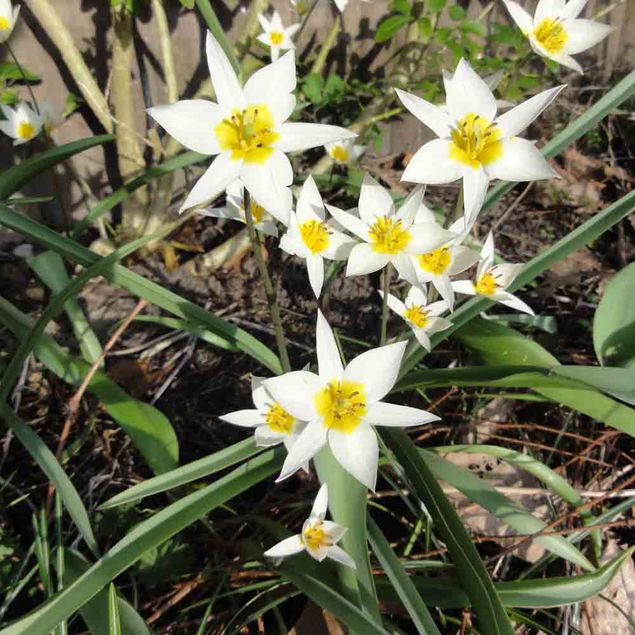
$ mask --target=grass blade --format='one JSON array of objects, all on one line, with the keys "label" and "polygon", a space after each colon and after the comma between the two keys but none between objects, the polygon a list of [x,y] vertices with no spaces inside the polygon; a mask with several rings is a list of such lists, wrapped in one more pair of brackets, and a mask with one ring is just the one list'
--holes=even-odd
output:
[{"label": "grass blade", "polygon": [[225,30],[220,23],[209,1],[210,0],[196,0],[196,5],[204,20],[209,30],[223,49],[233,68],[237,75],[240,73],[240,65],[234,51],[233,47],[227,38]]},{"label": "grass blade", "polygon": [[115,586],[111,581],[108,591],[108,631],[109,635],[122,635],[122,631],[119,614],[119,609],[117,593]]}]

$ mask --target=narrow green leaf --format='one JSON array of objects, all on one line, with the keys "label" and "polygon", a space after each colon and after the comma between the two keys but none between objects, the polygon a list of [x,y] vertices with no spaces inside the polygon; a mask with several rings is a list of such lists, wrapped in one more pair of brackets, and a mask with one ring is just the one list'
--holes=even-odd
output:
[{"label": "narrow green leaf", "polygon": [[418,495],[431,515],[436,529],[447,546],[452,560],[458,571],[462,585],[469,597],[475,610],[480,630],[489,635],[513,635],[513,630],[511,624],[484,565],[461,520],[412,442],[402,430],[387,428],[381,430],[382,437],[397,459]]},{"label": "narrow green leaf", "polygon": [[256,446],[254,436],[250,437],[225,448],[208,456],[178,467],[168,472],[142,482],[114,496],[100,506],[101,510],[113,508],[125,504],[130,504],[151,495],[167,491],[215,473],[254,456],[263,451],[261,447]]},{"label": "narrow green leaf", "polygon": [[372,519],[368,517],[368,533],[370,542],[374,552],[412,620],[414,626],[420,635],[441,635],[434,621],[420,595],[407,573],[378,526]]},{"label": "narrow green leaf", "polygon": [[108,631],[109,635],[122,635],[122,630],[120,622],[117,592],[114,584],[111,582],[109,586],[108,595]]},{"label": "narrow green leaf", "polygon": [[400,15],[395,15],[388,17],[381,22],[377,28],[375,34],[375,41],[378,43],[382,43],[389,40],[403,27],[413,20],[409,15]]},{"label": "narrow green leaf", "polygon": [[48,478],[55,486],[70,516],[93,554],[97,556],[99,552],[87,512],[77,491],[53,454],[35,432],[25,424],[21,420],[6,404],[0,402],[0,415]]},{"label": "narrow green leaf", "polygon": [[161,544],[217,507],[268,477],[280,468],[284,452],[280,449],[268,451],[250,460],[215,482],[182,498],[140,523],[76,580],[46,603],[2,631],[0,635],[46,635],[61,621],[66,619],[92,598],[108,583],[138,560],[143,553]]}]

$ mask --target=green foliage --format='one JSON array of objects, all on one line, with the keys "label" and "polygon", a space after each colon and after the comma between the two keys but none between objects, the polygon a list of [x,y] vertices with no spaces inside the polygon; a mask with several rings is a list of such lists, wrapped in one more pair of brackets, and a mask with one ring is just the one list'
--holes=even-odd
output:
[{"label": "green foliage", "polygon": [[411,15],[394,15],[383,20],[379,25],[375,33],[375,42],[382,43],[388,41],[402,28],[412,21]]}]

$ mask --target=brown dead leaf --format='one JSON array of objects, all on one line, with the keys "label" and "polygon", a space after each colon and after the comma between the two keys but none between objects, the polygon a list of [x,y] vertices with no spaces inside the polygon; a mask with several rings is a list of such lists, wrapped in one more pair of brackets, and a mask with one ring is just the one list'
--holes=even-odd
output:
[{"label": "brown dead leaf", "polygon": [[143,360],[122,358],[124,359],[117,359],[108,365],[107,372],[109,377],[133,396],[138,399],[144,397],[148,390],[170,370],[169,368],[162,368],[158,370],[152,371],[147,361]]}]

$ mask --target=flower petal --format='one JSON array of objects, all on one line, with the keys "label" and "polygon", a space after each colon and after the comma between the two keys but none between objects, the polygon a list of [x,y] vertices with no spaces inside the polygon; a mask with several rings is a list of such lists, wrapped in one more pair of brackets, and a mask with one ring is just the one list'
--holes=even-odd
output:
[{"label": "flower petal", "polygon": [[216,125],[222,118],[222,112],[219,106],[213,102],[200,99],[176,101],[175,103],[148,108],[147,113],[163,128],[182,145],[194,151],[209,155],[218,154],[221,150],[216,135],[213,131]]},{"label": "flower petal", "polygon": [[327,143],[356,137],[356,134],[342,127],[324,124],[305,123],[297,122],[291,123],[287,122],[282,124],[277,131],[281,135],[281,139],[276,144],[278,148],[284,152],[300,151],[323,145]]},{"label": "flower petal", "polygon": [[509,0],[503,0],[506,7],[512,18],[523,32],[524,33],[529,33],[533,28],[533,20],[530,14],[526,11],[516,2]]},{"label": "flower petal", "polygon": [[414,305],[427,306],[427,296],[425,284],[423,287],[414,285],[416,286],[411,286],[410,290],[409,290],[405,300],[405,304],[409,306]]},{"label": "flower petal", "polygon": [[446,138],[431,141],[423,145],[410,160],[403,173],[401,180],[406,181],[425,184],[442,184],[449,183],[461,178],[463,172],[461,164],[453,160],[450,156],[450,141]]},{"label": "flower petal", "polygon": [[225,53],[220,45],[208,30],[206,38],[206,51],[211,80],[213,85],[218,104],[225,109],[230,109],[237,108],[241,109],[245,106],[245,102],[243,92],[235,72]]},{"label": "flower petal", "polygon": [[422,208],[425,210],[428,209],[422,203],[426,188],[425,185],[417,185],[410,193],[398,209],[395,216],[398,219],[407,227],[414,223],[419,215]]},{"label": "flower petal", "polygon": [[534,312],[532,308],[519,298],[512,294],[507,292],[501,292],[496,296],[498,296],[497,301],[506,306],[515,310],[529,314],[534,316]]},{"label": "flower petal", "polygon": [[582,66],[570,55],[564,52],[561,52],[557,54],[551,55],[542,49],[539,53],[555,61],[561,65],[572,69],[581,74],[585,74],[584,73]]},{"label": "flower petal", "polygon": [[520,181],[529,181],[547,179],[558,176],[557,172],[551,167],[545,158],[532,142],[518,137],[513,137],[502,141],[503,151],[501,158],[487,166],[486,170],[490,178],[497,178],[502,180],[515,182]]},{"label": "flower petal", "polygon": [[[406,310],[406,307],[403,302],[393,295],[388,293],[387,298],[387,304],[390,309],[402,318]],[[383,292],[379,291],[380,296],[381,296],[383,300]]]},{"label": "flower petal", "polygon": [[561,12],[565,9],[566,0],[539,0],[534,15],[534,22],[537,24],[546,17],[554,18],[559,16]]},{"label": "flower petal", "polygon": [[564,54],[572,55],[584,51],[596,45],[611,33],[616,28],[613,26],[586,19],[567,20],[564,25],[568,38],[563,49]]},{"label": "flower petal", "polygon": [[394,427],[402,427],[426,424],[430,422],[439,420],[441,418],[426,411],[411,407],[388,403],[379,401],[368,406],[368,410],[365,419],[369,424],[376,425]]},{"label": "flower petal", "polygon": [[473,250],[463,246],[454,247],[452,258],[452,262],[447,273],[451,276],[458,275],[478,262],[479,258],[479,254]]},{"label": "flower petal", "polygon": [[344,371],[344,379],[363,383],[366,395],[366,403],[370,404],[383,398],[393,387],[398,377],[400,365],[408,342],[402,341],[366,351],[355,358],[348,364]]},{"label": "flower petal", "polygon": [[343,565],[356,570],[356,565],[352,557],[341,548],[337,545],[333,545],[328,548],[327,557]]},{"label": "flower petal", "polygon": [[394,204],[389,192],[367,173],[365,173],[361,187],[359,199],[359,214],[362,220],[369,226],[373,225],[379,217],[391,215],[394,209]]},{"label": "flower petal", "polygon": [[447,106],[452,118],[458,121],[470,113],[475,113],[493,122],[496,112],[496,101],[490,89],[484,80],[478,76],[466,60],[461,58],[451,81],[448,85],[449,90],[447,94]]},{"label": "flower petal", "polygon": [[451,121],[450,117],[447,112],[423,99],[415,95],[396,88],[396,92],[400,100],[409,112],[441,138],[449,136]]},{"label": "flower petal", "polygon": [[264,385],[265,378],[253,375],[251,377],[252,400],[254,404],[259,411],[265,411],[268,407],[272,400],[268,394]]},{"label": "flower petal", "polygon": [[469,169],[465,171],[463,184],[464,190],[464,207],[465,229],[473,224],[481,210],[489,184],[489,178],[486,172],[480,166],[477,170]]},{"label": "flower petal", "polygon": [[310,175],[305,181],[301,189],[296,208],[296,213],[299,223],[303,223],[309,220],[317,219],[321,220],[325,220],[325,214],[323,201],[313,177]]},{"label": "flower petal", "polygon": [[431,342],[429,337],[425,329],[411,327],[416,338],[419,343],[426,351],[431,352]]},{"label": "flower petal", "polygon": [[313,373],[306,371],[294,371],[265,380],[264,387],[274,400],[293,416],[303,421],[312,420],[316,415],[314,403],[314,396],[323,387],[323,382]]},{"label": "flower petal", "polygon": [[323,483],[319,489],[313,504],[310,516],[322,520],[325,518],[328,508],[328,487],[326,483]]},{"label": "flower petal", "polygon": [[566,18],[576,18],[582,11],[587,4],[588,0],[569,0],[566,5],[564,9],[561,13],[561,17]]},{"label": "flower petal", "polygon": [[390,256],[386,254],[382,254],[374,251],[370,245],[366,243],[362,243],[354,246],[349,255],[346,272],[346,276],[363,275],[377,271],[386,266],[390,260]]},{"label": "flower petal", "polygon": [[[454,289],[453,288],[452,283],[448,275],[437,276],[433,277],[431,282],[441,297],[447,305],[449,310],[452,311],[454,307],[455,299]],[[478,261],[478,254],[475,253],[476,257]]]},{"label": "flower petal", "polygon": [[314,457],[327,442],[327,428],[318,420],[311,421],[300,435],[289,452],[282,467],[281,472],[275,482],[279,482],[289,477]]},{"label": "flower petal", "polygon": [[325,250],[321,253],[322,257],[334,260],[346,260],[348,257],[352,249],[357,243],[356,241],[349,236],[341,232],[331,229],[329,233],[329,243]]},{"label": "flower petal", "polygon": [[257,447],[270,447],[282,443],[283,441],[288,435],[278,432],[272,431],[267,424],[256,427],[255,434],[255,439]]},{"label": "flower petal", "polygon": [[449,320],[439,317],[431,317],[429,320],[429,324],[427,330],[428,333],[431,334],[445,330],[452,327],[453,323]]},{"label": "flower petal", "polygon": [[506,137],[514,137],[520,133],[546,109],[567,85],[562,85],[543,91],[496,118],[496,122],[500,128],[501,134]]},{"label": "flower petal", "polygon": [[310,285],[314,293],[316,298],[320,297],[324,279],[324,268],[323,259],[320,255],[309,253],[306,257],[306,264]]},{"label": "flower petal", "polygon": [[269,558],[281,558],[296,554],[304,550],[305,546],[301,539],[301,535],[297,534],[283,540],[275,545],[271,548],[265,551],[263,555]]},{"label": "flower petal", "polygon": [[242,162],[232,161],[230,152],[224,152],[216,156],[209,167],[203,175],[196,183],[188,195],[180,208],[179,213],[191,208],[203,206],[208,204],[222,193],[226,188],[228,184],[238,177]]},{"label": "flower petal", "polygon": [[343,374],[344,369],[334,334],[322,312],[318,309],[316,329],[316,351],[317,355],[319,376],[325,382],[335,379],[340,380]]},{"label": "flower petal", "polygon": [[476,290],[472,281],[468,280],[460,280],[456,281],[452,281],[451,285],[455,293],[459,293],[467,295],[476,295]]},{"label": "flower petal", "polygon": [[348,212],[327,204],[326,207],[330,213],[343,227],[363,240],[368,241],[368,227],[359,217]]},{"label": "flower petal", "polygon": [[436,223],[418,223],[410,227],[411,240],[408,244],[406,249],[408,253],[415,255],[430,252],[450,242],[456,236]]},{"label": "flower petal", "polygon": [[369,489],[374,491],[376,485],[378,461],[378,443],[376,433],[370,425],[362,423],[350,433],[341,432],[334,429],[329,430],[328,438],[329,446],[335,458],[345,470]]},{"label": "flower petal", "polygon": [[348,528],[332,521],[323,520],[322,526],[325,531],[333,543],[337,543],[344,536],[348,530]]},{"label": "flower petal", "polygon": [[219,417],[222,421],[235,425],[245,427],[254,427],[262,425],[266,423],[265,418],[258,409],[245,409],[226,414]]}]

